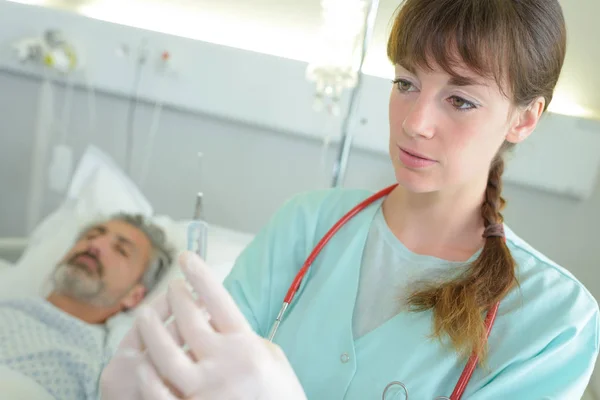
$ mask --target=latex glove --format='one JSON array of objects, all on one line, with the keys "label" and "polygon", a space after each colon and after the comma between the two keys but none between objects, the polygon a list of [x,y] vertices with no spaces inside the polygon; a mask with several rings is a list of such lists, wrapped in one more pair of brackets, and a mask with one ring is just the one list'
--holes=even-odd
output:
[{"label": "latex glove", "polygon": [[[122,341],[115,354],[102,373],[100,381],[101,400],[121,400],[119,399],[141,400],[142,396],[139,385],[138,378],[138,370],[143,363],[146,362],[148,355],[143,349],[143,345],[138,333],[139,317],[134,322],[134,324]],[[170,312],[167,305],[161,298],[152,305],[153,312],[158,313],[162,319],[169,318]],[[176,335],[176,326],[172,324],[167,327],[172,333],[172,335]]]},{"label": "latex glove", "polygon": [[[187,253],[179,260],[183,271],[198,297],[196,302],[182,280],[173,283],[166,294],[152,308],[142,311],[133,331],[123,344],[121,361],[128,359],[127,367],[108,369],[103,376],[103,388],[109,389],[112,380],[121,382],[120,390],[128,391],[126,395],[113,391],[105,398],[116,399],[172,400],[177,399],[211,400],[257,399],[266,400],[305,400],[306,396],[285,356],[279,347],[259,337],[252,330],[228,293],[203,262],[194,253]],[[122,383],[131,376],[131,371],[127,371],[128,378],[117,376],[120,369],[125,374],[128,367],[138,372],[134,386]],[[165,309],[170,310],[176,321],[168,328],[164,327]],[[180,348],[184,342],[189,348],[189,354]],[[147,348],[147,356],[135,355],[139,354]]]}]

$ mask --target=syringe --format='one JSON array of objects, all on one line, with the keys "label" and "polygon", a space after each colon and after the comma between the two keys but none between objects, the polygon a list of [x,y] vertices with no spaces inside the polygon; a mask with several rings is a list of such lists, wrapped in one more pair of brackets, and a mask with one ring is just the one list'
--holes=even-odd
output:
[{"label": "syringe", "polygon": [[207,252],[208,230],[208,224],[203,218],[203,194],[201,192],[197,194],[195,210],[193,219],[188,226],[188,230],[187,234],[188,240],[188,250],[197,253],[202,260],[206,261]]}]

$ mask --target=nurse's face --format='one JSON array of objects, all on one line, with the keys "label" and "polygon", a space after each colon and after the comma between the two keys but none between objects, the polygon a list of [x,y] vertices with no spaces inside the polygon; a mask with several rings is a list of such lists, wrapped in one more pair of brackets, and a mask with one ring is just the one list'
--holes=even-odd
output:
[{"label": "nurse's face", "polygon": [[486,182],[491,162],[505,141],[516,143],[526,138],[533,130],[543,108],[536,109],[537,118],[532,119],[533,114],[513,107],[511,101],[502,94],[494,79],[485,79],[464,68],[455,68],[462,78],[457,80],[437,66],[434,70],[419,69],[410,70],[399,65],[395,69],[395,79],[389,103],[390,137],[389,149],[397,180],[402,186],[413,192],[423,193],[457,189],[470,186],[480,187]]}]

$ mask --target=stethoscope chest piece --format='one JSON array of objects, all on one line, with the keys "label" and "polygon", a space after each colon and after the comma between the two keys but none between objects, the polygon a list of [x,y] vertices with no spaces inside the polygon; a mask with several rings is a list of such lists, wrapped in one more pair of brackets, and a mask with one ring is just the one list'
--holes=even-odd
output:
[{"label": "stethoscope chest piece", "polygon": [[393,392],[396,393],[404,393],[404,400],[408,400],[408,391],[405,385],[401,382],[397,381],[392,381],[394,382],[391,382],[384,388],[382,396],[382,400],[391,400],[387,397],[388,393],[392,393],[391,390],[396,387],[397,387],[401,388]]},{"label": "stethoscope chest piece", "polygon": [[[403,400],[409,400],[408,390],[406,386],[401,382],[397,381],[393,381],[388,384],[384,389],[382,396],[382,400],[389,400],[394,399],[401,400],[394,397],[399,394],[404,394]],[[443,396],[438,396],[433,400],[451,400],[449,397]],[[395,393],[393,398],[387,398],[388,393],[392,395],[392,391],[396,386],[400,388],[393,392]]]}]

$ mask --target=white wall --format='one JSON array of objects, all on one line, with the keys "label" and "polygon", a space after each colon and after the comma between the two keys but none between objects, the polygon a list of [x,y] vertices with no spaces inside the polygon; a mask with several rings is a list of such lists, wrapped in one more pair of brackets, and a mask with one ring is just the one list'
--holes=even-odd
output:
[{"label": "white wall", "polygon": [[586,284],[588,288],[596,298],[600,299],[600,254],[598,250],[600,221],[600,181],[592,197],[584,202],[574,201],[518,187],[508,187],[505,192],[508,200],[507,210],[505,214],[508,223],[528,242],[571,271]]},{"label": "white wall", "polygon": [[[314,85],[305,81],[307,63],[303,62],[130,27],[87,18],[78,14],[8,2],[0,2],[0,41],[7,44],[0,48],[0,69],[41,76],[41,67],[31,64],[21,64],[16,58],[9,45],[21,39],[42,34],[45,29],[60,28],[76,45],[84,60],[83,69],[75,74],[74,80],[82,82],[84,74],[99,89],[118,95],[129,95],[135,78],[136,58],[140,44],[144,41],[148,59],[143,68],[142,82],[137,93],[144,99],[159,100],[178,108],[263,127],[276,132],[287,132],[313,139],[321,134],[323,119],[312,111]],[[517,152],[513,163],[505,172],[505,180],[580,198],[587,198],[593,189],[600,163],[600,155],[595,149],[600,148],[600,122],[554,114],[550,114],[540,122],[538,130],[544,133],[528,140]],[[352,123],[355,147],[383,154],[387,152],[387,106],[393,73],[390,67],[390,75],[385,77],[365,76],[356,118],[365,124]],[[173,63],[168,73],[157,66],[163,50],[171,51]],[[133,54],[129,57],[119,56],[117,50],[123,45],[129,46]],[[264,25],[264,29],[277,34],[276,27]],[[385,52],[382,48],[374,46],[373,51]],[[343,96],[345,105],[348,96]]]}]

